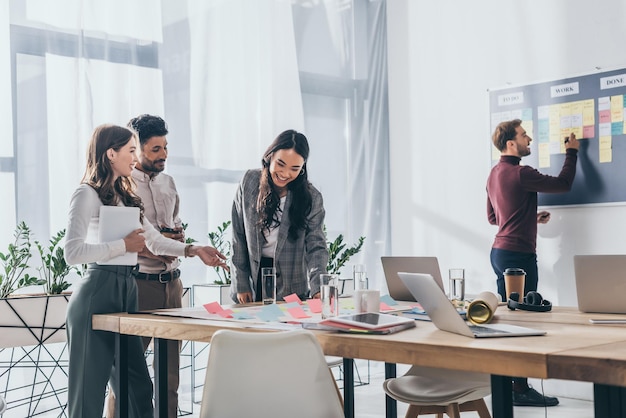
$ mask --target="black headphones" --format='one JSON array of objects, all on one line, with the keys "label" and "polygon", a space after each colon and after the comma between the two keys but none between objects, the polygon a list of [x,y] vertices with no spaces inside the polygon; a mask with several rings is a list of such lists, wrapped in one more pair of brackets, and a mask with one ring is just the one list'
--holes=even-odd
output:
[{"label": "black headphones", "polygon": [[550,301],[543,299],[541,295],[537,292],[533,291],[529,291],[525,297],[524,296],[523,302],[519,302],[520,295],[516,292],[512,292],[507,303],[507,307],[512,310],[518,309],[522,310],[538,312],[546,312],[552,310],[552,305]]}]

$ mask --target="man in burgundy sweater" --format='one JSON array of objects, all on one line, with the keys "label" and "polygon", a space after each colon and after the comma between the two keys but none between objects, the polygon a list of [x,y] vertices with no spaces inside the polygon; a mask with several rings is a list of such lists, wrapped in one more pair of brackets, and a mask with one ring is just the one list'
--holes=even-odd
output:
[{"label": "man in burgundy sweater", "polygon": [[[552,193],[566,192],[571,189],[575,175],[579,143],[573,132],[565,141],[566,157],[561,171],[557,177],[545,175],[530,167],[520,165],[521,158],[530,154],[531,139],[521,125],[520,119],[499,123],[492,136],[493,143],[501,153],[500,161],[492,169],[487,182],[487,211],[489,223],[499,226],[492,248],[490,257],[492,266],[497,276],[498,293],[506,300],[503,271],[510,267],[523,269],[526,273],[524,293],[537,290],[538,274],[536,251],[537,223],[548,223],[551,214],[546,211],[537,212],[537,192]],[[528,386],[527,378],[513,378],[513,404],[517,406],[556,406],[559,402],[557,398],[544,396]]]}]

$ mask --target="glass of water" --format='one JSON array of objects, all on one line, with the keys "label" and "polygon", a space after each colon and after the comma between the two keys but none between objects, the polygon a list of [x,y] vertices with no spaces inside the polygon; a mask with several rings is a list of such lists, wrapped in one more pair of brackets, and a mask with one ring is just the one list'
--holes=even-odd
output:
[{"label": "glass of water", "polygon": [[267,268],[262,268],[261,274],[262,301],[264,305],[276,303],[276,273],[274,267],[265,267]]},{"label": "glass of water", "polygon": [[326,319],[332,317],[337,316],[339,312],[339,301],[338,297],[339,293],[338,284],[338,276],[335,274],[320,274],[320,296],[322,307],[322,319]]},{"label": "glass of water", "polygon": [[465,294],[465,270],[462,268],[450,268],[449,271],[449,299],[453,301],[463,301]]},{"label": "glass of water", "polygon": [[365,265],[361,264],[355,264],[353,267],[353,274],[354,284],[355,290],[363,290],[368,289],[368,282],[366,270]]}]

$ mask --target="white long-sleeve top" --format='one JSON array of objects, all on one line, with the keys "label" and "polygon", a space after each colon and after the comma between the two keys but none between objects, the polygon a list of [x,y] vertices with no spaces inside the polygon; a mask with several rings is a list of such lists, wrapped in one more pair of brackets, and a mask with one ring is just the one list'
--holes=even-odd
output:
[{"label": "white long-sleeve top", "polygon": [[[123,239],[102,243],[98,243],[99,208],[103,205],[96,191],[87,184],[81,184],[73,194],[70,203],[69,216],[64,254],[67,263],[71,265],[98,262],[104,262],[112,258],[123,255],[127,250]],[[142,226],[147,247],[153,253],[159,255],[184,256],[186,244],[164,237],[144,218]]]}]

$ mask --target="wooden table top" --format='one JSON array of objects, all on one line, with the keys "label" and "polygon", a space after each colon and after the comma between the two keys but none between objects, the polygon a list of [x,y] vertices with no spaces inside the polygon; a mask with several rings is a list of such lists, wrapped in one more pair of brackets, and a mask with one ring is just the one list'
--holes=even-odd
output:
[{"label": "wooden table top", "polygon": [[[367,359],[392,363],[411,364],[488,373],[509,376],[525,376],[539,378],[557,378],[626,386],[626,326],[601,326],[589,324],[587,317],[568,308],[556,308],[550,313],[510,311],[504,307],[504,313],[499,309],[496,316],[498,322],[514,322],[519,325],[542,329],[548,332],[546,336],[474,339],[438,330],[429,322],[417,320],[417,327],[394,334],[382,336],[313,331],[321,345],[325,354],[356,359]],[[93,328],[126,334],[178,340],[209,341],[215,331],[226,328],[252,332],[267,331],[256,328],[245,328],[245,324],[232,321],[207,320],[146,314],[121,314],[93,315]]]},{"label": "wooden table top", "polygon": [[[499,306],[494,316],[494,322],[538,322],[544,322],[566,324],[590,325],[589,319],[619,319],[626,320],[626,314],[612,314],[584,313],[580,312],[577,307],[565,307],[555,306],[550,312],[536,312],[520,310],[511,310],[505,306]],[[617,327],[626,328],[626,324],[612,324],[611,327]],[[600,324],[594,324],[597,328]],[[608,325],[600,325],[604,327]]]}]

